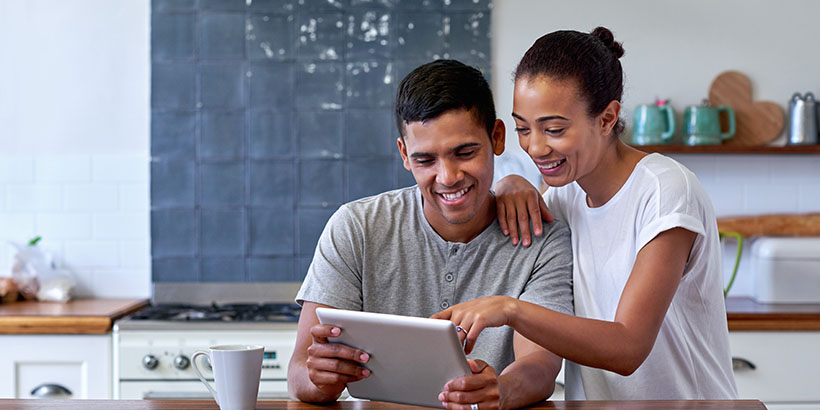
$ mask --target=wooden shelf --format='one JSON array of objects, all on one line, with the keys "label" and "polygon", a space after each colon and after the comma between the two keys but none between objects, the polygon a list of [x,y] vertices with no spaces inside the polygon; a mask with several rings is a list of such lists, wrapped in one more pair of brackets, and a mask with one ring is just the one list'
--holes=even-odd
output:
[{"label": "wooden shelf", "polygon": [[685,146],[686,145],[646,145],[642,146],[634,146],[635,148],[645,152],[671,153],[678,154],[748,154],[800,154],[805,155],[820,154],[820,145],[796,146],[735,146],[713,145]]}]

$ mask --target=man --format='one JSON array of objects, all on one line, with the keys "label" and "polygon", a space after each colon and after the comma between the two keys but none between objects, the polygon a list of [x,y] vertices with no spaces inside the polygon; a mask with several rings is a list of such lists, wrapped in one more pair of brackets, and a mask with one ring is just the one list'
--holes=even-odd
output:
[{"label": "man", "polygon": [[[343,345],[327,343],[327,338],[345,330],[319,324],[314,309],[321,306],[345,309],[427,317],[454,304],[489,295],[507,295],[572,314],[571,276],[572,260],[568,230],[564,222],[553,222],[529,247],[511,246],[496,221],[495,199],[491,193],[494,156],[504,151],[505,124],[496,118],[490,87],[479,71],[453,60],[439,60],[416,68],[400,83],[396,101],[396,119],[400,134],[397,143],[406,169],[411,171],[418,185],[385,193],[345,204],[332,216],[320,238],[312,264],[296,300],[303,305],[295,349],[288,370],[289,391],[295,399],[313,402],[334,401],[349,383],[369,376],[366,353]],[[508,327],[484,330],[469,358],[472,375],[447,382],[439,398],[447,408],[517,408],[547,398],[552,392],[562,359],[520,336]]]}]

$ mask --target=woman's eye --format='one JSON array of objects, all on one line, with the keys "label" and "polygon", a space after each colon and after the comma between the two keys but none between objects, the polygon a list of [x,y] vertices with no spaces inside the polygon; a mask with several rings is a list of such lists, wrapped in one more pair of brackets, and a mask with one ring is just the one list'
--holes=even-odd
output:
[{"label": "woman's eye", "polygon": [[527,135],[529,133],[529,129],[527,128],[521,127],[517,127],[514,129],[516,133],[523,135]]},{"label": "woman's eye", "polygon": [[555,135],[562,133],[565,130],[562,128],[555,128],[551,129],[546,129],[545,132],[550,134]]}]

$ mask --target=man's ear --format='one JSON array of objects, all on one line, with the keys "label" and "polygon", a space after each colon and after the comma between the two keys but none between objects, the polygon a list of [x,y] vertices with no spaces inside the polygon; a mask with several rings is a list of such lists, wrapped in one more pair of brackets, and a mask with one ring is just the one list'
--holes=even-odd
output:
[{"label": "man's ear", "polygon": [[404,168],[407,170],[412,172],[410,165],[409,159],[407,153],[406,146],[403,138],[399,137],[398,139],[397,137],[397,143],[400,154],[402,158]]},{"label": "man's ear", "polygon": [[505,146],[505,126],[504,122],[500,119],[496,119],[495,122],[491,137],[493,152],[496,155],[500,155],[504,152]]},{"label": "man's ear", "polygon": [[600,115],[600,123],[602,135],[610,135],[619,118],[619,114],[621,107],[620,103],[616,100],[612,100]]}]

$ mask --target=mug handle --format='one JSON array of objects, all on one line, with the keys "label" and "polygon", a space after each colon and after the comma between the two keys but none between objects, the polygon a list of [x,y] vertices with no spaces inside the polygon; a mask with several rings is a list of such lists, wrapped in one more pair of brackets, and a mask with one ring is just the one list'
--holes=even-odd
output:
[{"label": "mug handle", "polygon": [[667,141],[672,138],[675,132],[675,123],[674,114],[672,109],[670,105],[665,104],[660,106],[660,110],[665,111],[667,118],[668,131],[663,132],[661,136],[662,140]]},{"label": "mug handle", "polygon": [[208,360],[212,362],[211,358],[208,352],[202,351],[196,351],[191,357],[191,361],[192,367],[195,373],[199,378],[204,385],[205,385],[212,395],[218,406],[219,402],[216,390],[215,390],[202,374],[197,364],[197,358],[200,356],[204,356],[208,358]]},{"label": "mug handle", "polygon": [[720,106],[716,108],[718,109],[718,115],[722,111],[726,112],[728,117],[729,126],[729,130],[725,133],[721,133],[721,139],[724,140],[728,139],[734,136],[736,129],[735,115],[734,111],[731,107],[725,106]]}]

